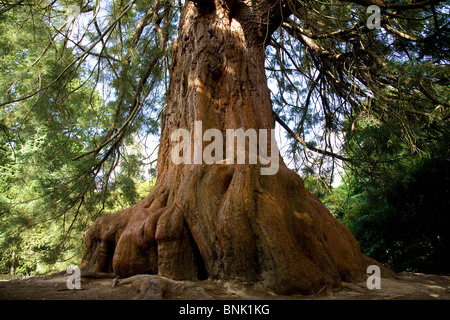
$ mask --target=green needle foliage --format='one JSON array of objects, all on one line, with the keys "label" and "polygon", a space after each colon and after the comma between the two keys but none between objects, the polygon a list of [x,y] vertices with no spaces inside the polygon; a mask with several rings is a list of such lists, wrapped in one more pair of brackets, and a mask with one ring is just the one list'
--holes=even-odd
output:
[{"label": "green needle foliage", "polygon": [[344,179],[344,183],[324,197],[324,201],[334,215],[346,225],[357,238],[364,253],[388,265],[395,271],[407,271],[448,274],[450,267],[450,261],[448,253],[450,249],[450,215],[449,180],[450,156],[447,139],[436,143],[420,154],[414,154],[399,143],[394,142],[385,137],[366,132],[370,137],[370,142],[378,144],[390,158],[395,160],[372,166],[363,171],[347,169]]},{"label": "green needle foliage", "polygon": [[[143,105],[130,106],[136,98],[136,75],[144,71],[135,64],[115,58],[123,56],[126,48],[111,42],[103,48],[101,53],[87,56],[83,50],[83,38],[96,42],[98,35],[87,32],[81,36],[70,37],[84,24],[69,23],[72,5],[79,9],[77,1],[57,2],[34,1],[24,3],[0,16],[1,77],[0,82],[0,122],[1,126],[0,141],[0,273],[9,272],[12,265],[18,273],[47,272],[78,261],[83,250],[83,234],[98,216],[130,206],[138,201],[150,191],[151,185],[144,182],[149,172],[144,172],[147,161],[136,133],[142,137],[159,132],[158,118],[146,118],[149,113],[158,112],[164,100],[157,94],[162,89],[155,85],[155,92],[151,92],[152,86],[140,91],[140,95],[146,95],[147,110],[139,114],[135,111]],[[130,32],[140,13],[136,11],[121,22],[122,26],[110,31],[108,37],[120,37]],[[151,47],[151,51],[139,52],[139,58],[159,60],[165,51]],[[147,77],[152,77],[159,87],[164,75],[155,62],[155,67]],[[104,12],[103,23],[114,19],[118,12]],[[106,71],[120,73],[123,77],[113,78]],[[128,59],[139,59],[137,54],[129,55]],[[101,60],[99,54],[112,58]],[[52,266],[56,261],[63,261],[60,265]],[[109,145],[104,142],[115,136]],[[111,4],[114,10],[123,9]],[[158,40],[148,37],[147,42]]]}]

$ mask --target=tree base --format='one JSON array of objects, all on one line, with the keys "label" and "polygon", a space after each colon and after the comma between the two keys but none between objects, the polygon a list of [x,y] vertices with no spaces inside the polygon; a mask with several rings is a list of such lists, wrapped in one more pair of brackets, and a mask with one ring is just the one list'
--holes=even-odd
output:
[{"label": "tree base", "polygon": [[99,272],[113,272],[122,277],[127,277],[138,274],[156,274],[176,280],[211,279],[236,279],[248,282],[259,282],[277,294],[314,294],[325,286],[340,287],[341,281],[352,282],[365,281],[367,265],[377,263],[362,254],[355,238],[344,226],[337,221],[319,200],[304,188],[302,179],[295,173],[283,165],[277,174],[272,176],[262,176],[258,165],[196,165],[180,167],[170,175],[158,179],[158,183],[146,198],[134,206],[120,212],[103,216],[97,220],[89,230],[86,237],[87,249],[80,266],[83,270]]}]

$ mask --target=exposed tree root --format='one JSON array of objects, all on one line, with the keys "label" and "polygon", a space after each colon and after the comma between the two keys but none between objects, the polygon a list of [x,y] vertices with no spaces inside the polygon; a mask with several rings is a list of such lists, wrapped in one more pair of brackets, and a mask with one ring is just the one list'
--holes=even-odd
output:
[{"label": "exposed tree root", "polygon": [[166,181],[156,187],[146,199],[134,206],[121,212],[101,217],[87,233],[87,251],[81,264],[82,269],[97,272],[113,272],[122,277],[127,277],[138,274],[156,274],[173,279],[239,279],[243,281],[259,282],[278,293],[298,293],[315,294],[325,286],[336,287],[342,282],[363,281],[367,265],[375,263],[360,253],[358,245],[352,234],[334,218],[318,199],[304,189],[301,178],[289,169],[282,167],[276,176],[260,176],[258,166],[244,165],[200,165],[191,167],[188,174],[176,190],[169,188],[170,184]]}]

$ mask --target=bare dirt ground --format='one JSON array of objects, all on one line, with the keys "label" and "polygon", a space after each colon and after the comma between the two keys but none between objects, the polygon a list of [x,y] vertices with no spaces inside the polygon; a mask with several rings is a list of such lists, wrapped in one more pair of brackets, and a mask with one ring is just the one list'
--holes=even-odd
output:
[{"label": "bare dirt ground", "polygon": [[368,290],[365,282],[353,284],[343,283],[341,289],[334,289],[322,288],[318,294],[308,296],[300,295],[280,296],[266,291],[256,285],[251,286],[236,282],[214,281],[210,280],[193,282],[187,281],[176,281],[153,275],[144,275],[132,277],[127,279],[93,278],[82,277],[80,290],[68,290],[66,282],[69,276],[64,273],[60,273],[44,277],[32,277],[28,279],[4,281],[0,281],[0,300],[103,300],[178,299],[189,300],[202,299],[251,300],[255,299],[262,300],[268,299],[273,300],[373,300],[377,299],[386,300],[450,300],[450,276],[442,276],[422,274],[415,274],[403,272],[393,277],[381,279],[381,289]]}]

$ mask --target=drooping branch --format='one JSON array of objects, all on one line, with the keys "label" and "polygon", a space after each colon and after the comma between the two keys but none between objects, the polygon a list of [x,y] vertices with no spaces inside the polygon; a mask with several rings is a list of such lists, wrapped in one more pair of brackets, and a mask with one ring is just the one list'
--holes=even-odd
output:
[{"label": "drooping branch", "polygon": [[338,30],[330,32],[326,32],[319,34],[312,33],[312,32],[303,28],[299,25],[291,18],[286,18],[282,25],[282,27],[290,34],[299,33],[309,38],[314,40],[318,39],[333,38],[340,38],[342,39],[344,35],[348,38],[350,34],[354,34],[356,33],[361,34],[369,31],[369,29],[365,30],[366,22],[365,20],[361,20],[354,25],[345,29]]},{"label": "drooping branch", "polygon": [[308,143],[301,138],[291,129],[289,127],[279,116],[275,114],[275,118],[278,123],[297,141],[310,150],[317,153],[344,161],[348,162],[352,162],[355,160],[353,159],[347,158],[329,151],[325,150],[319,149]]},{"label": "drooping branch", "polygon": [[383,0],[339,0],[339,1],[352,3],[365,6],[376,5],[382,8],[389,9],[410,9],[421,8],[425,7],[429,5],[437,4],[441,2],[444,2],[446,0],[434,0],[416,1],[418,2],[413,1],[409,3],[390,3]]},{"label": "drooping branch", "polygon": [[116,146],[123,138],[126,130],[130,125],[136,117],[139,112],[142,105],[141,104],[140,96],[145,86],[153,68],[159,60],[156,56],[149,64],[146,69],[140,80],[134,96],[134,101],[130,109],[131,109],[130,113],[127,118],[125,122],[114,135],[104,141],[96,148],[92,150],[86,152],[74,158],[71,160],[75,161],[93,153],[98,153],[105,147],[112,142],[115,141]]},{"label": "drooping branch", "polygon": [[[64,68],[55,79],[48,84],[48,85],[22,97],[0,103],[0,107],[6,105],[15,103],[29,99],[43,92],[46,92],[50,87],[56,83],[73,67],[78,64],[79,65],[86,60],[89,54],[97,45],[103,41],[104,37],[111,33],[118,23],[131,9],[136,1],[134,0],[128,4],[120,14],[108,27],[104,32],[100,34],[98,38],[87,48],[84,51],[80,56],[75,59]],[[42,53],[45,54],[46,50]],[[38,58],[41,59],[42,57]]]},{"label": "drooping branch", "polygon": [[424,42],[429,41],[434,38],[443,31],[445,27],[447,27],[450,23],[446,23],[443,27],[439,28],[438,28],[436,32],[423,38],[415,36],[410,35],[404,32],[397,30],[387,23],[383,23],[383,27],[388,31],[393,34],[405,40],[416,42]]},{"label": "drooping branch", "polygon": [[422,80],[420,83],[419,81],[419,88],[422,93],[428,98],[435,103],[439,105],[439,104],[444,106],[448,108],[450,107],[450,103],[443,101],[439,101],[439,99],[430,92],[425,86]]},{"label": "drooping branch", "polygon": [[[130,110],[126,119],[119,129],[117,126],[117,119],[120,114],[125,97],[126,88],[123,84],[123,80],[126,76],[131,60],[135,53],[144,28],[151,22],[159,27],[160,18],[158,12],[162,5],[161,1],[157,1],[152,7],[148,9],[137,25],[133,32],[127,52],[123,61],[119,79],[119,95],[114,115],[114,120],[111,128],[101,144],[94,149],[86,152],[72,159],[75,161],[93,153],[98,154],[100,151],[113,142],[113,144],[102,159],[97,166],[105,161],[108,156],[118,147],[123,138],[128,127],[130,127],[140,111],[142,107],[141,95],[153,70],[158,62],[164,59],[166,53],[163,53],[163,58],[156,54],[153,58],[147,65],[146,69],[141,76],[134,93],[133,102],[129,109]],[[160,42],[163,52],[167,50],[168,34],[163,33]],[[155,77],[149,87],[152,88],[156,80]]]},{"label": "drooping branch", "polygon": [[23,0],[18,0],[17,2],[6,5],[4,5],[4,8],[0,9],[0,15],[4,14],[5,13],[18,6],[23,5],[21,4],[25,1]]}]

